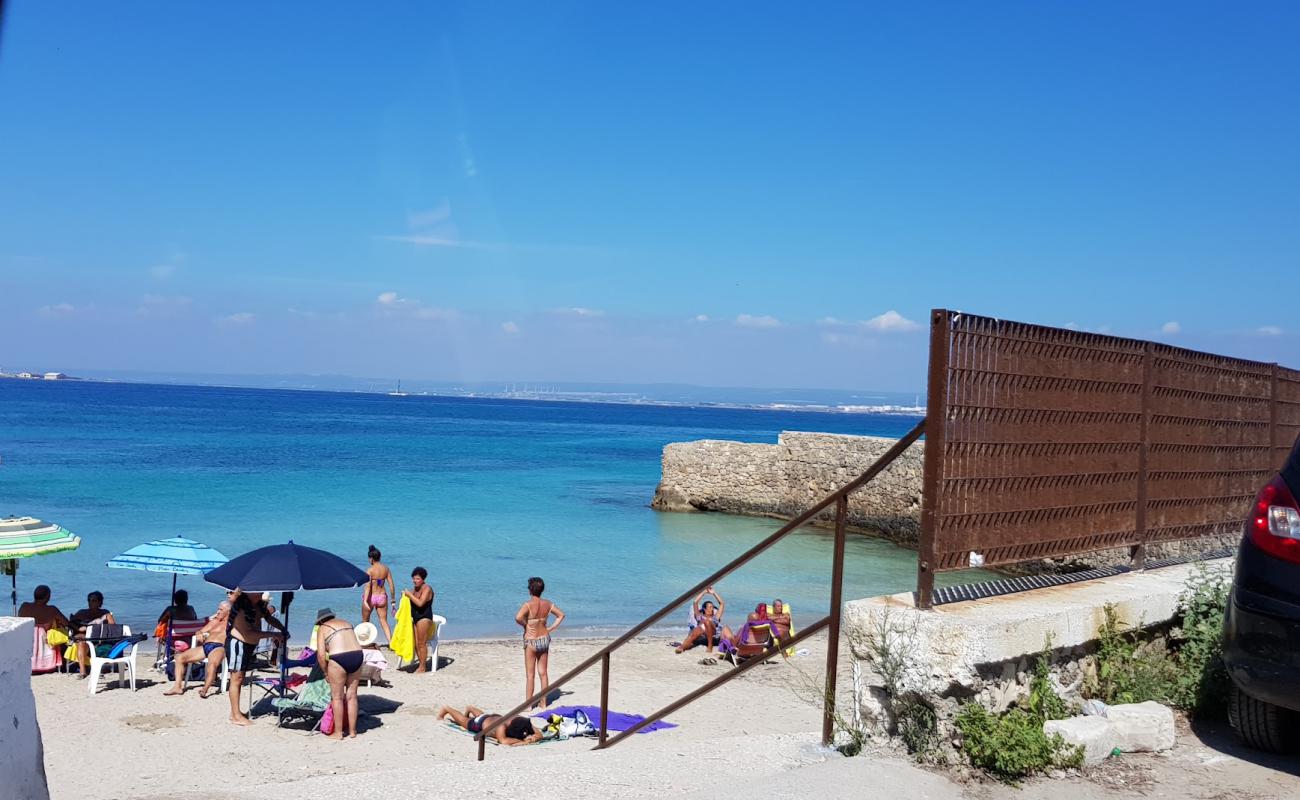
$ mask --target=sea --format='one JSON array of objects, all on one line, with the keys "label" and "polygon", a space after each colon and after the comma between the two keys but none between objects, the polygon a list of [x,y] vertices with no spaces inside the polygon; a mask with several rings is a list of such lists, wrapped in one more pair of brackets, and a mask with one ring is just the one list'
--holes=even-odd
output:
[{"label": "sea", "polygon": [[[450,639],[520,635],[513,620],[531,576],[543,576],[549,597],[569,615],[559,634],[603,637],[625,630],[779,527],[779,521],[708,513],[660,513],[650,508],[666,443],[707,438],[773,443],[781,430],[900,436],[918,421],[908,416],[641,404],[565,402],[79,381],[32,381],[0,379],[0,516],[29,515],[60,524],[82,537],[78,551],[22,559],[17,576],[20,603],[40,582],[52,586],[54,603],[68,614],[83,606],[86,593],[98,589],[120,621],[148,631],[168,601],[171,575],[106,568],[107,560],[138,543],[175,536],[198,540],[232,557],[262,546],[290,541],[330,551],[362,567],[370,544],[378,547],[404,589],[414,566],[426,567]],[[832,537],[823,529],[808,526],[716,586],[728,603],[728,619],[739,620],[756,602],[780,597],[792,605],[796,621],[818,619],[828,607]],[[852,535],[846,553],[845,598],[909,590],[915,582],[916,553],[868,536]],[[304,635],[317,608],[327,606],[355,622],[360,616],[360,589],[298,592],[289,619],[295,637]],[[198,576],[179,578],[201,615],[211,612],[224,593]],[[659,625],[666,637],[684,626],[685,607]]]}]

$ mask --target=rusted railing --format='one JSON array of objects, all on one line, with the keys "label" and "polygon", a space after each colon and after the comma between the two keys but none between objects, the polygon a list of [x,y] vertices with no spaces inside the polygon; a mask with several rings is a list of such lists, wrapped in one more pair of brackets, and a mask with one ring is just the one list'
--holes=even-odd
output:
[{"label": "rusted railing", "polygon": [[[835,698],[842,598],[843,568],[849,495],[873,479],[923,434],[926,425],[924,419],[857,478],[835,491],[741,555],[668,603],[520,705],[488,724],[476,736],[479,761],[485,757],[486,737],[516,715],[529,709],[551,692],[561,687],[599,662],[601,666],[600,715],[597,750],[612,746],[638,730],[659,720],[719,687],[780,652],[824,630],[828,631],[822,740],[825,745],[832,742],[834,730]],[[738,569],[831,506],[835,506],[835,536],[832,563],[830,608],[826,616],[805,627],[796,635],[775,643],[761,655],[751,659],[648,716],[642,721],[612,738],[608,736],[608,702],[612,653],[693,598],[701,591]]]},{"label": "rusted railing", "polygon": [[922,520],[918,574],[918,605],[930,607],[935,572],[967,568],[974,553],[988,566],[1129,546],[1135,566],[1141,567],[1149,543],[1238,532],[1251,497],[1285,457],[1300,428],[1300,372],[1273,364],[1242,360],[1150,342],[1012,322],[936,309],[932,314]]}]

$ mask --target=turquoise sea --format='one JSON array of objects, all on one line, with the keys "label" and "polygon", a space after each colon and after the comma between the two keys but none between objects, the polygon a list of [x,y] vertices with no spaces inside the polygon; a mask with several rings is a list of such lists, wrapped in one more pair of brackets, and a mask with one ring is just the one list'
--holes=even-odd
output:
[{"label": "turquoise sea", "polygon": [[[437,595],[434,611],[449,617],[449,637],[517,635],[512,619],[530,575],[544,576],[550,597],[569,614],[563,634],[602,635],[624,629],[772,531],[780,522],[709,514],[665,514],[649,510],[665,443],[705,437],[771,443],[782,429],[899,436],[917,421],[907,417],[592,403],[571,403],[116,383],[0,380],[0,515],[30,515],[60,523],[83,537],[79,551],[23,560],[18,574],[20,601],[39,583],[48,583],[65,614],[82,607],[86,591],[100,589],[121,621],[148,628],[166,602],[170,576],[105,568],[105,560],[142,541],[178,535],[202,541],[232,557],[257,547],[289,540],[338,553],[362,566],[368,544],[378,545],[403,587],[413,566],[426,566]],[[825,531],[808,528],[718,585],[735,613],[775,594],[792,603],[798,619],[820,616],[827,605],[831,540]],[[848,547],[846,598],[906,590],[914,586],[915,554],[875,539],[853,536]],[[354,618],[359,616],[359,589],[300,593],[292,611],[298,635],[313,610],[326,604]],[[222,598],[219,590],[197,577],[181,578],[202,614]]]}]

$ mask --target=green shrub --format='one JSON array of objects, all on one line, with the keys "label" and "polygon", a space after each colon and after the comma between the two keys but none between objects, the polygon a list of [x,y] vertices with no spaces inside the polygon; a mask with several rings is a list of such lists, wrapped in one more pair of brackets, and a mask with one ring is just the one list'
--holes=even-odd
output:
[{"label": "green shrub", "polygon": [[1083,757],[1082,748],[1068,746],[1059,735],[1047,736],[1043,731],[1043,720],[1036,715],[1016,707],[999,716],[991,713],[977,703],[966,703],[958,713],[955,723],[962,735],[962,749],[973,765],[1005,781],[1009,782],[1056,767],[1081,766]]},{"label": "green shrub", "polygon": [[1085,688],[1086,693],[1108,704],[1136,703],[1151,700],[1167,703],[1171,701],[1178,676],[1178,668],[1165,648],[1154,645],[1144,637],[1140,629],[1125,629],[1113,604],[1104,606],[1104,621],[1099,631],[1096,675]]},{"label": "green shrub", "polygon": [[1043,721],[1065,719],[1072,715],[1072,709],[1056,692],[1050,681],[1050,660],[1051,638],[1049,637],[1035,663],[1033,676],[1030,683],[1030,691],[1026,703],[1026,708],[1029,713]]},{"label": "green shrub", "polygon": [[1096,676],[1085,688],[1085,693],[1109,703],[1131,703],[1156,700],[1204,717],[1222,717],[1226,712],[1228,679],[1221,661],[1221,643],[1223,618],[1230,589],[1230,576],[1224,571],[1210,569],[1202,564],[1195,570],[1179,600],[1182,635],[1182,643],[1173,652],[1138,629],[1125,629],[1113,604],[1104,608],[1105,620],[1099,632]]},{"label": "green shrub", "polygon": [[1183,642],[1177,653],[1179,669],[1171,699],[1173,704],[1200,717],[1219,718],[1226,716],[1229,680],[1221,659],[1223,621],[1231,584],[1229,572],[1222,570],[1213,570],[1199,563],[1180,598]]}]

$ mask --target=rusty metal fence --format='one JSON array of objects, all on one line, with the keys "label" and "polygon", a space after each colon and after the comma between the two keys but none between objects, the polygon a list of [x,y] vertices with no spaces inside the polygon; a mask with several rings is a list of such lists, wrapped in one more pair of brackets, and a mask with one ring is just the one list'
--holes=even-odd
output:
[{"label": "rusty metal fence", "polygon": [[1131,547],[1135,566],[1141,566],[1148,543],[1238,532],[1254,492],[1281,463],[1300,430],[1300,372],[1271,364],[1236,359],[1149,342],[1006,321],[937,309],[932,313],[922,520],[918,582],[918,605],[930,607],[935,572],[967,568],[976,553],[990,566],[1119,547]]}]

